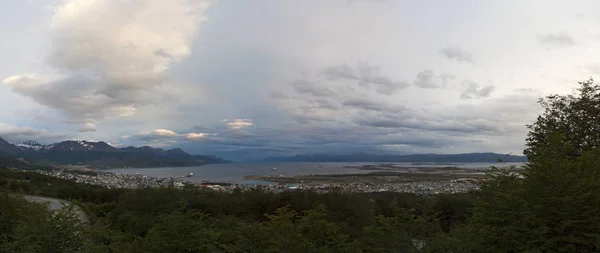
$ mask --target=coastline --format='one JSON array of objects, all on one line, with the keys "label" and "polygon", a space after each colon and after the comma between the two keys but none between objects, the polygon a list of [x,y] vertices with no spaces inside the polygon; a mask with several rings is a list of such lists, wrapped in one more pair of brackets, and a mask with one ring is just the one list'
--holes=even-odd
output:
[{"label": "coastline", "polygon": [[[266,174],[260,175],[246,175],[255,172],[259,172],[263,170],[244,170],[245,176],[240,176],[240,180],[221,180],[217,177],[211,178],[195,177],[191,180],[186,180],[186,176],[151,176],[151,172],[147,174],[141,173],[127,173],[96,170],[96,171],[72,169],[56,169],[49,171],[37,171],[18,169],[13,170],[34,172],[50,176],[74,181],[74,182],[101,186],[109,188],[121,188],[134,189],[150,187],[169,187],[182,188],[187,186],[221,191],[248,190],[254,189],[278,192],[288,190],[315,190],[320,192],[333,191],[358,192],[369,192],[380,191],[403,192],[418,194],[456,193],[467,192],[477,190],[479,184],[490,169],[474,168],[398,166],[389,164],[353,166],[348,170],[348,166],[337,167],[339,173],[325,173],[328,170],[322,170],[324,173],[297,174],[290,170],[280,171],[264,170]],[[515,172],[521,170],[512,166]],[[178,171],[179,174],[186,171]]]},{"label": "coastline", "polygon": [[281,175],[277,176],[267,175],[251,175],[243,177],[246,180],[261,180],[281,183],[302,184],[342,184],[357,183],[357,182],[373,184],[388,183],[403,183],[429,181],[446,181],[463,178],[468,178],[479,179],[484,178],[485,174],[467,173],[435,172],[431,173],[409,172],[394,172],[379,171],[360,174],[356,173],[340,174],[318,174],[296,175]]}]

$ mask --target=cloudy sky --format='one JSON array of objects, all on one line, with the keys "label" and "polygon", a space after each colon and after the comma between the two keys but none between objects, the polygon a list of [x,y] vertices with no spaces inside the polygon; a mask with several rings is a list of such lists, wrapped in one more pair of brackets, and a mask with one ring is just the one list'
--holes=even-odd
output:
[{"label": "cloudy sky", "polygon": [[178,147],[195,154],[212,154],[235,160],[307,153],[426,153],[497,152],[522,154],[528,124],[541,112],[536,99],[553,93],[566,94],[576,88],[578,82],[600,73],[600,1],[495,1],[316,0],[289,1],[273,0],[242,1],[160,0],[0,0],[0,97],[0,137],[13,142],[36,140],[43,144],[70,139],[103,140],[115,146],[144,145],[167,148]]}]

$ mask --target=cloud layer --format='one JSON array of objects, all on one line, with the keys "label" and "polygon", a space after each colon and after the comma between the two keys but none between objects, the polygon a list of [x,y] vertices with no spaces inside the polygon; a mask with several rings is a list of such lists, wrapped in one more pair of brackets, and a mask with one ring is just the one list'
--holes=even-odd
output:
[{"label": "cloud layer", "polygon": [[396,81],[389,77],[382,74],[380,67],[376,65],[372,65],[367,62],[360,62],[354,68],[344,64],[326,67],[321,73],[329,80],[334,81],[351,81],[355,82],[360,86],[374,89],[378,93],[388,95],[392,95],[398,91],[409,86],[409,83],[405,81]]},{"label": "cloud layer", "polygon": [[[113,116],[129,116],[135,113],[139,108],[156,102],[157,94],[152,94],[153,90],[167,82],[166,72],[172,64],[189,55],[192,41],[199,26],[206,18],[203,14],[208,5],[205,1],[138,0],[130,1],[108,0],[101,1],[81,0],[70,0],[58,5],[55,9],[50,25],[51,50],[45,60],[52,69],[54,74],[22,74],[8,77],[2,82],[15,92],[31,98],[37,103],[57,110],[73,121],[89,124]],[[89,131],[93,128],[86,124],[81,130]]]},{"label": "cloud layer", "polygon": [[39,129],[28,127],[19,127],[7,124],[0,123],[0,137],[4,138],[9,141],[20,143],[25,140],[38,140],[41,142],[51,142],[58,139],[66,139],[70,137],[68,134]]},{"label": "cloud layer", "polygon": [[429,3],[417,1],[352,1],[344,0],[268,1],[72,0],[58,0],[50,6],[29,4],[25,1],[0,1],[0,27],[8,37],[0,46],[0,75],[3,83],[0,87],[0,136],[15,142],[31,139],[46,143],[72,138],[101,140],[122,145],[145,145],[182,148],[192,153],[216,154],[234,160],[252,159],[275,155],[322,152],[341,153],[355,152],[406,153],[424,152],[447,153],[486,151],[520,153],[528,130],[524,127],[533,121],[541,108],[535,103],[540,96],[556,93],[565,94],[577,87],[577,82],[599,73],[598,61],[590,58],[600,37],[600,17],[594,13],[600,6],[597,1],[582,1],[577,4],[514,1],[470,3],[439,1],[434,10]]}]

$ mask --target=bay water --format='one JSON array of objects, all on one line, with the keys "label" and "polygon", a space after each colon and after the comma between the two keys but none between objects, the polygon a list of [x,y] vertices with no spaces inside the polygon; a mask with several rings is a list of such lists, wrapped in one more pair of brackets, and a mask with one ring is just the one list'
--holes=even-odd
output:
[{"label": "bay water", "polygon": [[[358,174],[374,172],[378,170],[363,170],[356,168],[349,168],[346,166],[358,167],[366,165],[388,164],[392,164],[396,166],[416,168],[423,167],[451,167],[479,169],[503,165],[498,163],[454,163],[450,165],[442,164],[424,164],[414,165],[411,163],[365,163],[323,162],[259,162],[255,163],[239,163],[211,164],[202,166],[186,167],[137,168],[119,169],[113,169],[107,170],[108,172],[125,174],[140,174],[152,177],[171,177],[176,178],[183,177],[186,181],[197,182],[205,181],[234,183],[243,184],[264,184],[269,183],[258,180],[244,180],[244,176],[259,175],[265,175],[276,176],[281,175],[286,176],[314,174]],[[524,163],[507,163],[504,165],[511,165],[520,166]],[[194,177],[184,177],[190,173],[194,173]]]}]

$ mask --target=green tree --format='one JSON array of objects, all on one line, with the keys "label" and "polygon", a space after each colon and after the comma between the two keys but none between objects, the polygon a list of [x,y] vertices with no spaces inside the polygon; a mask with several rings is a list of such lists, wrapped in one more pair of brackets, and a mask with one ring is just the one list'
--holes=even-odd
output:
[{"label": "green tree", "polygon": [[333,222],[327,220],[327,210],[324,205],[320,205],[310,210],[304,212],[304,215],[300,215],[286,206],[279,208],[272,215],[267,215],[268,221],[261,223],[246,223],[242,224],[237,227],[237,239],[235,243],[227,247],[228,252],[295,252],[299,253],[336,252],[343,252],[347,242],[348,236],[342,233],[339,226]]},{"label": "green tree", "polygon": [[275,252],[279,252],[273,247],[275,247],[272,240],[272,236],[268,228],[262,223],[254,221],[250,222],[243,222],[239,224],[231,231],[233,240],[229,240],[229,242],[222,246],[227,253],[242,253]]},{"label": "green tree", "polygon": [[6,245],[6,252],[55,253],[76,252],[81,252],[88,243],[85,224],[80,221],[78,215],[73,206],[66,206],[62,209],[56,212],[49,211],[48,208],[42,205],[35,205],[39,210],[35,213],[29,213],[27,218],[21,220],[9,236],[9,241]]},{"label": "green tree", "polygon": [[539,104],[543,107],[544,111],[533,124],[527,126],[530,130],[526,140],[527,142],[524,153],[528,158],[530,162],[537,162],[542,154],[544,148],[551,144],[549,137],[551,133],[558,133],[565,137],[561,140],[563,145],[568,145],[573,148],[567,151],[570,157],[576,157],[581,155],[587,150],[591,150],[600,146],[600,85],[594,84],[593,79],[590,79],[579,83],[578,93],[569,95],[551,95],[539,100]]},{"label": "green tree", "polygon": [[469,250],[475,252],[598,252],[600,239],[600,198],[600,165],[597,161],[600,156],[600,150],[583,151],[581,155],[574,157],[568,151],[573,149],[569,142],[564,141],[565,137],[563,133],[551,132],[548,137],[548,143],[538,150],[536,161],[527,165],[522,178],[508,170],[497,171],[489,181],[483,185],[480,200],[475,206],[470,224],[471,232],[474,236],[470,239],[475,242]]},{"label": "green tree", "polygon": [[[297,239],[298,235],[296,234],[294,221],[298,214],[294,211],[289,209],[289,206],[284,206],[284,207],[277,209],[275,213],[271,215],[267,215],[269,221],[265,223],[265,225],[270,236],[269,238],[273,246],[274,252],[278,252],[285,253],[295,252],[295,243]],[[270,251],[264,251],[267,252],[272,252]]]},{"label": "green tree", "polygon": [[375,224],[365,227],[363,235],[356,244],[363,252],[384,253],[397,253],[418,252],[418,246],[424,238],[418,236],[424,229],[427,226],[422,218],[417,217],[409,210],[401,210],[397,212],[397,217],[391,217],[377,216],[375,220]]},{"label": "green tree", "polygon": [[327,210],[324,205],[318,205],[316,208],[306,211],[304,216],[297,221],[296,229],[300,237],[296,247],[299,250],[296,252],[316,253],[337,252],[341,252],[348,238],[348,236],[340,232],[340,227],[335,223],[327,221]]},{"label": "green tree", "polygon": [[535,221],[535,213],[530,212],[530,203],[522,196],[524,191],[523,181],[519,179],[518,174],[511,173],[511,171],[503,168],[493,168],[494,172],[490,174],[488,180],[481,185],[481,191],[479,200],[476,204],[473,211],[473,216],[470,221],[469,226],[471,234],[477,236],[466,240],[472,240],[476,243],[471,244],[472,248],[467,251],[478,252],[522,252],[526,243],[530,238],[537,224],[533,225],[531,223]]},{"label": "green tree", "polygon": [[218,244],[219,231],[212,226],[212,222],[207,215],[196,211],[189,211],[184,213],[177,211],[166,215],[162,215],[159,220],[150,230],[146,237],[140,241],[140,252],[186,252],[190,253],[197,252],[220,252],[220,248]]}]

